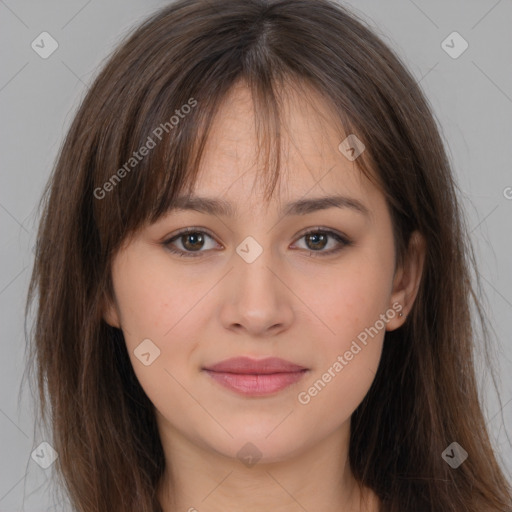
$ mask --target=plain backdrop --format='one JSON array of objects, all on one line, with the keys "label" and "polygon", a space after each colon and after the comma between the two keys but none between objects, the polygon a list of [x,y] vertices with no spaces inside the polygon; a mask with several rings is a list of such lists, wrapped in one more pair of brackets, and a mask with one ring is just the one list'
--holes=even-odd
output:
[{"label": "plain backdrop", "polygon": [[[58,151],[76,108],[98,70],[114,47],[133,27],[166,2],[159,0],[63,0],[0,0],[0,44],[3,52],[0,79],[0,103],[2,126],[0,141],[1,166],[0,209],[1,244],[0,277],[1,356],[0,361],[0,512],[56,510],[65,510],[64,504],[53,504],[49,486],[51,469],[44,470],[31,459],[32,452],[43,441],[34,430],[34,407],[26,387],[21,387],[21,401],[17,403],[25,365],[24,305],[33,258],[38,202]],[[512,0],[387,0],[354,0],[343,3],[362,16],[404,60],[429,98],[440,126],[461,192],[461,197],[478,257],[489,317],[496,336],[494,342],[501,407],[490,381],[480,370],[483,366],[477,352],[477,362],[487,421],[495,445],[509,478],[512,473],[512,450],[507,435],[512,427],[512,274],[511,270],[512,252],[511,222],[512,216],[512,75],[510,66],[512,49]],[[465,52],[455,59],[443,49],[442,42],[455,31],[469,44]],[[57,50],[45,60],[30,45],[47,31],[58,44]],[[455,50],[462,48],[463,40],[455,35]]]}]

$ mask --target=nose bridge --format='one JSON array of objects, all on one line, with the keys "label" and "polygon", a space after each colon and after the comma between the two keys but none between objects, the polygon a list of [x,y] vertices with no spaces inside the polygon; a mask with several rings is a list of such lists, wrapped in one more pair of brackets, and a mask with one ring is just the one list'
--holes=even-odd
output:
[{"label": "nose bridge", "polygon": [[278,293],[276,279],[274,274],[269,270],[279,266],[276,262],[272,250],[267,242],[267,238],[263,241],[263,235],[259,235],[261,243],[257,241],[255,237],[251,236],[247,236],[236,248],[235,265],[235,280],[238,303],[244,302],[248,304],[253,302],[253,306],[261,308],[265,305],[269,305],[277,300],[276,293]]},{"label": "nose bridge", "polygon": [[229,281],[231,299],[224,304],[222,318],[226,328],[243,328],[253,334],[264,334],[268,329],[284,328],[291,322],[293,316],[289,293],[284,285],[276,276],[281,266],[275,257],[275,253],[263,240],[264,235],[258,235],[261,243],[253,236],[247,236],[236,248],[236,254],[233,254],[234,262],[234,268]]},{"label": "nose bridge", "polygon": [[[280,266],[274,256],[270,245],[262,241],[261,245],[253,236],[248,236],[236,247],[236,258],[234,255],[235,265],[235,272],[241,284],[263,289],[275,286],[272,282],[275,278],[270,269]],[[264,237],[259,236],[260,240]]]}]

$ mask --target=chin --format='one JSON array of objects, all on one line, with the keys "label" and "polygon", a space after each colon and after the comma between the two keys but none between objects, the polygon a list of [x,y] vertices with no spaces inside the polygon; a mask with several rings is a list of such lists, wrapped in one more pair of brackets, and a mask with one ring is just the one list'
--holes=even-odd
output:
[{"label": "chin", "polygon": [[258,432],[257,427],[253,425],[251,428],[239,429],[236,431],[230,431],[234,438],[227,439],[225,435],[221,440],[213,440],[211,439],[206,441],[210,448],[224,456],[237,459],[248,467],[252,467],[255,464],[270,464],[285,461],[295,456],[305,449],[309,443],[296,431],[292,433],[288,429],[284,429],[280,432],[274,431],[269,435],[270,430],[265,429]]}]

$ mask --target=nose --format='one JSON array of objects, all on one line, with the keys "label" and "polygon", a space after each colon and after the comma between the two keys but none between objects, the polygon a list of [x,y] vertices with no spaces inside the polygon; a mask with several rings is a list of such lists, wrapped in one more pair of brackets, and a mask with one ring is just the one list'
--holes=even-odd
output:
[{"label": "nose", "polygon": [[278,264],[272,260],[271,250],[265,250],[255,261],[248,263],[237,254],[233,254],[234,266],[226,283],[225,298],[221,307],[220,318],[225,329],[254,337],[265,337],[274,336],[288,329],[294,320],[293,300],[294,296],[292,292],[286,284],[286,277]]}]

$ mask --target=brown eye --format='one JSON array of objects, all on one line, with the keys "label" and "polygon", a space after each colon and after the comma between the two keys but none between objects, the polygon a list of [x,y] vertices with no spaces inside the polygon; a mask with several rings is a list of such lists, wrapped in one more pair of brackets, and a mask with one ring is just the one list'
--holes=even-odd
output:
[{"label": "brown eye", "polygon": [[328,240],[328,235],[321,232],[313,233],[305,235],[306,245],[313,250],[320,250],[324,248],[327,244]]},{"label": "brown eye", "polygon": [[204,244],[204,236],[199,232],[194,232],[179,236],[181,237],[183,247],[187,250],[194,251],[201,249]]},{"label": "brown eye", "polygon": [[[185,256],[194,257],[203,255],[211,249],[223,248],[215,240],[212,236],[205,231],[193,228],[189,228],[176,234],[173,237],[161,243],[169,251],[180,256]],[[310,255],[319,256],[327,256],[339,252],[345,247],[352,245],[352,242],[345,236],[330,230],[316,228],[302,235],[299,240],[304,241],[305,247],[302,247],[303,250],[309,251]],[[328,245],[330,249],[324,250]]]},{"label": "brown eye", "polygon": [[198,229],[190,228],[176,234],[176,235],[171,238],[163,242],[162,244],[166,249],[175,254],[182,256],[201,256],[210,249],[214,249],[220,246],[216,243],[213,237],[206,232]]},{"label": "brown eye", "polygon": [[[304,247],[299,247],[305,250],[309,251],[311,256],[327,256],[338,252],[348,246],[352,245],[352,242],[345,236],[331,230],[325,229],[317,228],[304,234],[298,239],[304,242]],[[328,246],[330,247],[326,250],[323,250]]]}]

